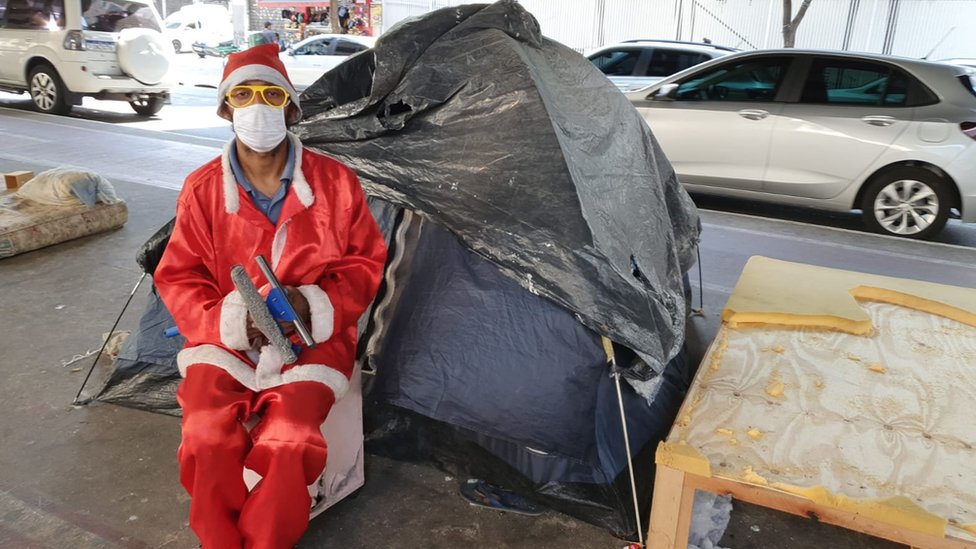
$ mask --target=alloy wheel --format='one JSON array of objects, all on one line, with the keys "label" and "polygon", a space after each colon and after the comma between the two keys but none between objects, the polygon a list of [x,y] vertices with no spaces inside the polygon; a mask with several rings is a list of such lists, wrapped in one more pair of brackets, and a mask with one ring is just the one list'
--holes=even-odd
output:
[{"label": "alloy wheel", "polygon": [[934,189],[925,183],[917,180],[909,179],[900,179],[890,183],[880,190],[875,198],[873,212],[878,222],[888,233],[900,235],[914,235],[927,229],[936,219],[940,210],[939,198]]},{"label": "alloy wheel", "polygon": [[43,111],[51,111],[57,100],[57,87],[50,75],[44,72],[38,72],[33,77],[31,81],[30,92],[35,105]]}]

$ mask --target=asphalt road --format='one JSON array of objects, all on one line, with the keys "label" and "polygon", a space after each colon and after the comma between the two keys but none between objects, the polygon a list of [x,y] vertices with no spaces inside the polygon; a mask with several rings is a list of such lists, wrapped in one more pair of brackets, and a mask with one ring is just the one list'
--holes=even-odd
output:
[{"label": "asphalt road", "polygon": [[[176,55],[176,81],[180,84],[174,88],[170,103],[157,116],[147,119],[137,116],[126,103],[85,98],[82,105],[74,108],[69,118],[102,122],[117,127],[163,132],[173,137],[184,136],[224,141],[232,136],[230,125],[216,115],[216,89],[222,73],[223,60],[215,57],[201,58],[192,52]],[[859,212],[854,211],[842,213],[759,203],[743,200],[697,195],[693,199],[700,209],[791,221],[817,226],[838,228],[858,232],[864,232]],[[976,224],[968,226],[952,219],[945,229],[932,241],[976,248]],[[33,111],[27,94],[18,95],[0,92],[0,107],[24,111]]]}]

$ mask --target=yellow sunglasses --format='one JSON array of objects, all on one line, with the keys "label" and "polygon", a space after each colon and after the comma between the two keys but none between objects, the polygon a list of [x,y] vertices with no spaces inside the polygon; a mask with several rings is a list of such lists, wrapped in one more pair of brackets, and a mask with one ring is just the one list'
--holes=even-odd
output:
[{"label": "yellow sunglasses", "polygon": [[259,95],[265,104],[277,108],[284,108],[288,103],[290,99],[290,95],[284,88],[274,85],[238,85],[231,88],[226,94],[226,100],[233,108],[242,108],[251,105]]}]

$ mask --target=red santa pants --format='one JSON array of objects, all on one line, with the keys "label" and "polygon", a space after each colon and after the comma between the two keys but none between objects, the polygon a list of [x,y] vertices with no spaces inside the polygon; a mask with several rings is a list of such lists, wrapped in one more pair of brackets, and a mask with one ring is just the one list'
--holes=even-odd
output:
[{"label": "red santa pants", "polygon": [[[321,433],[321,426],[335,401],[333,391],[321,383],[309,381],[296,382],[257,392],[249,390],[222,369],[206,364],[198,364],[189,367],[177,391],[177,399],[183,410],[182,443],[179,449],[180,481],[191,497],[189,523],[205,549],[266,549],[293,548],[307,528],[311,501],[306,487],[318,478],[326,465],[327,445]],[[262,481],[249,494],[243,479],[244,466],[262,475]],[[254,413],[261,414],[261,421],[249,433],[242,424]]]}]

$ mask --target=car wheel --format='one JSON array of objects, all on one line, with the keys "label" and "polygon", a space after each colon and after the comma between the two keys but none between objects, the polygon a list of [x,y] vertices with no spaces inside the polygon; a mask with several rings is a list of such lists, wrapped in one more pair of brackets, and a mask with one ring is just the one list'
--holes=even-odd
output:
[{"label": "car wheel", "polygon": [[178,40],[173,40],[172,42],[174,49],[175,53],[178,54],[180,53],[182,49],[182,45],[180,41]]},{"label": "car wheel", "polygon": [[161,110],[164,104],[164,98],[156,96],[151,96],[146,98],[129,101],[130,105],[136,113],[142,116],[153,116]]},{"label": "car wheel", "polygon": [[914,167],[905,167],[886,172],[874,178],[865,190],[861,204],[865,223],[872,231],[895,236],[919,239],[929,239],[942,230],[948,219],[952,205],[950,188],[946,181],[930,170]]},{"label": "car wheel", "polygon": [[71,111],[71,106],[66,99],[66,89],[56,71],[48,65],[39,65],[31,71],[29,79],[29,91],[35,108],[40,112],[63,115]]},{"label": "car wheel", "polygon": [[198,52],[198,55],[201,59],[206,58],[206,54],[202,52]]}]

